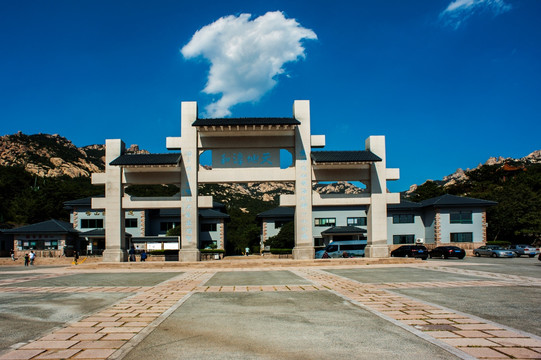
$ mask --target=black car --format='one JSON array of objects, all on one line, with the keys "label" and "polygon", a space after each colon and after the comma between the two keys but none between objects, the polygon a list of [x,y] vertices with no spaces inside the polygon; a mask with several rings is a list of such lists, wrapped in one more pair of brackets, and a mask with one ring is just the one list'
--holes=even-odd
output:
[{"label": "black car", "polygon": [[439,246],[429,251],[429,254],[430,258],[437,257],[445,259],[452,257],[456,257],[460,259],[463,259],[466,255],[464,250],[456,246]]},{"label": "black car", "polygon": [[391,252],[391,257],[410,257],[421,258],[424,260],[426,260],[428,256],[428,251],[426,247],[421,245],[403,245],[396,249]]}]

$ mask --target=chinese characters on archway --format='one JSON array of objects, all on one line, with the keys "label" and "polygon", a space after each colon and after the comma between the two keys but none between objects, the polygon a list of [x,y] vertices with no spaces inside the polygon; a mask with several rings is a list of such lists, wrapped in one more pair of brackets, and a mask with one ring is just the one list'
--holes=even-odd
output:
[{"label": "chinese characters on archway", "polygon": [[212,163],[213,168],[242,168],[265,167],[280,167],[280,158],[279,150],[275,149],[230,149],[228,150],[213,150]]}]

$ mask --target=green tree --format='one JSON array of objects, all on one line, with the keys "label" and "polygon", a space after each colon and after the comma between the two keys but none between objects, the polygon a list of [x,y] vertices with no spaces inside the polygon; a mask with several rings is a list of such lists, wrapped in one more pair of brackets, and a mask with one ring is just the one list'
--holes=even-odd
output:
[{"label": "green tree", "polygon": [[445,188],[441,185],[433,181],[428,180],[423,184],[417,187],[417,189],[410,195],[409,200],[416,202],[419,202],[431,198],[443,195],[446,193]]},{"label": "green tree", "polygon": [[274,236],[269,238],[264,244],[268,246],[275,249],[292,249],[294,246],[294,222],[288,222],[282,226],[278,234]]}]

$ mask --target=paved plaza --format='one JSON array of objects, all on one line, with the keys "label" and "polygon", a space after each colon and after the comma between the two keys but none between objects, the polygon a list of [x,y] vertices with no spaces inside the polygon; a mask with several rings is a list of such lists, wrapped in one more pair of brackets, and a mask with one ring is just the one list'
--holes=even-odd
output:
[{"label": "paved plaza", "polygon": [[467,258],[463,260],[409,261],[403,264],[372,264],[319,262],[317,266],[287,266],[287,261],[263,266],[210,267],[172,267],[141,264],[130,267],[22,267],[0,266],[0,359],[314,359],[344,358],[351,359],[541,359],[541,261],[529,258],[501,259]]}]

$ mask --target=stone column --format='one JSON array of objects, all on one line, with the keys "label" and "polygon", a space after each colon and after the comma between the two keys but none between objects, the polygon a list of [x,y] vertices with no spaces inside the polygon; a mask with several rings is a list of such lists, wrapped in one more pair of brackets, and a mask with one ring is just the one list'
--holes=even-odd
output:
[{"label": "stone column", "polygon": [[312,232],[312,190],[311,147],[310,120],[310,105],[309,101],[305,101],[295,100],[293,109],[294,117],[302,123],[297,126],[295,137],[295,172],[296,170],[295,189],[296,204],[295,213],[295,246],[293,250],[293,255],[294,259],[313,259],[315,255]]},{"label": "stone column", "polygon": [[122,207],[123,188],[122,179],[122,168],[118,166],[112,166],[108,164],[125,152],[125,144],[119,139],[106,139],[106,167],[105,172],[106,176],[105,191],[105,236],[106,248],[103,253],[103,262],[122,262],[127,261],[126,243],[125,236],[125,213]]},{"label": "stone column", "polygon": [[381,162],[372,163],[370,167],[370,180],[368,189],[371,195],[371,201],[367,213],[367,245],[365,249],[365,255],[368,257],[381,258],[389,256],[389,251],[387,243],[387,203],[386,170],[385,136],[370,136],[365,143],[365,148],[381,158]]},{"label": "stone column", "polygon": [[199,159],[197,147],[197,138],[198,136],[196,128],[192,125],[197,119],[197,102],[182,102],[181,107],[181,155],[182,153],[181,172],[181,240],[180,261],[185,262],[200,261],[199,242],[198,203],[198,165]]}]

